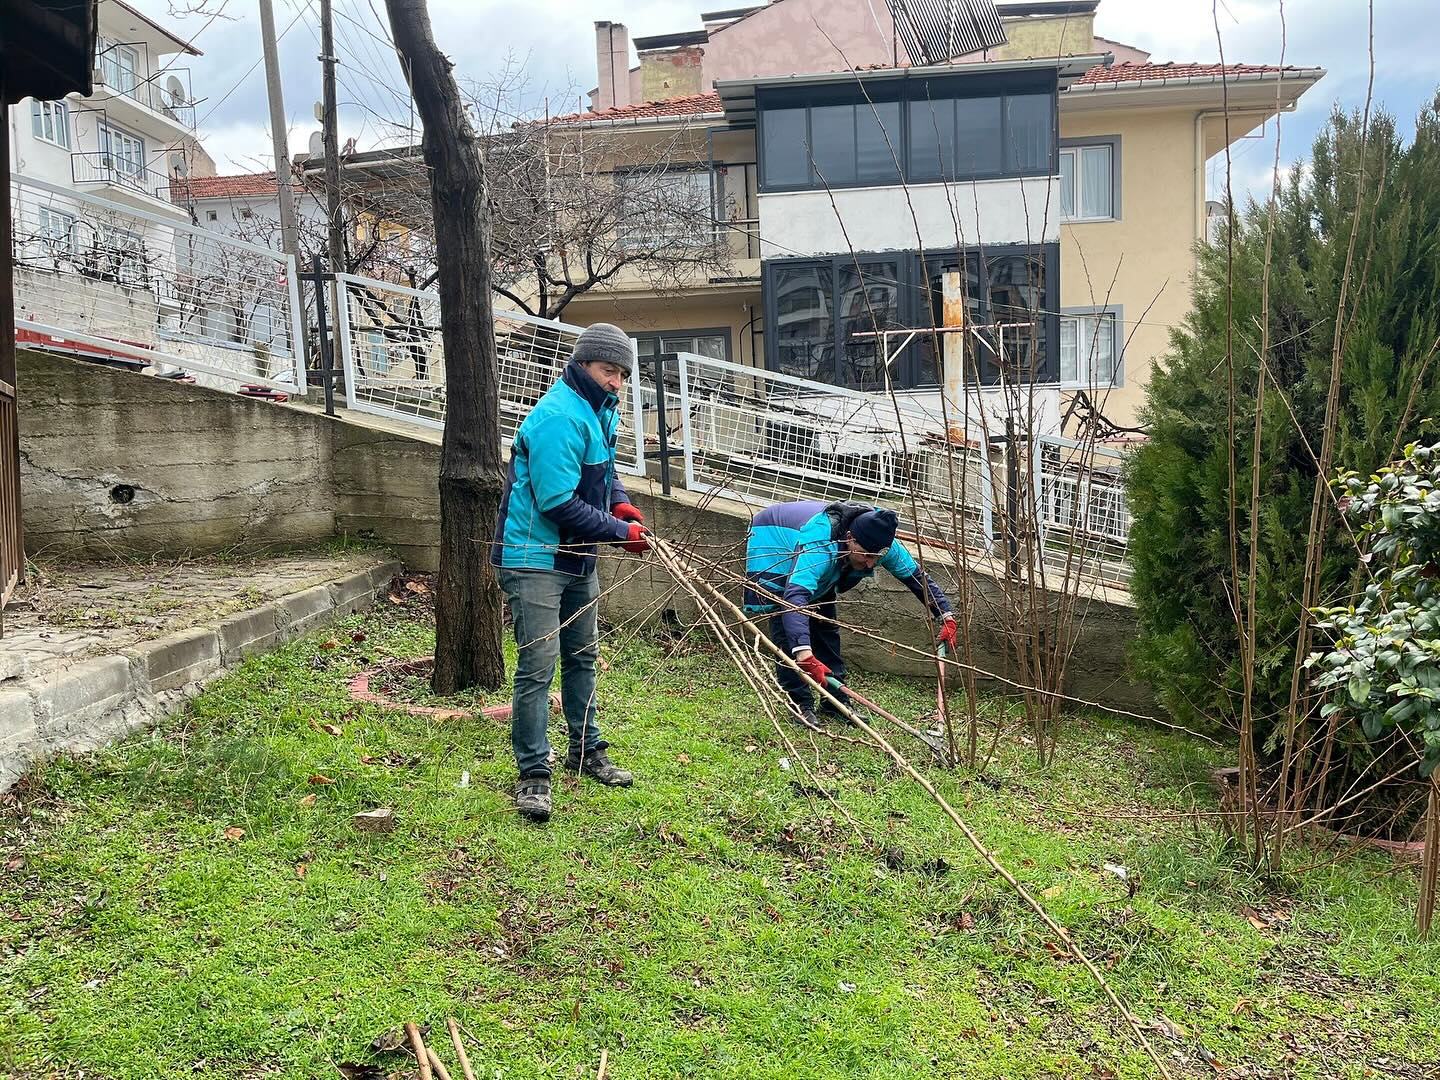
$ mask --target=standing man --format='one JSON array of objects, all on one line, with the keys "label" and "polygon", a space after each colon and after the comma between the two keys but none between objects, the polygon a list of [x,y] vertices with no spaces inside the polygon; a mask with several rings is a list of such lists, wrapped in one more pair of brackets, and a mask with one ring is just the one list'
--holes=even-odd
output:
[{"label": "standing man", "polygon": [[618,327],[601,322],[584,329],[562,374],[522,422],[513,442],[508,480],[498,515],[492,557],[500,584],[509,598],[518,656],[513,695],[512,742],[519,773],[515,802],[521,814],[539,823],[548,820],[552,807],[548,733],[549,693],[558,657],[561,669],[561,695],[569,742],[565,768],[609,786],[630,786],[633,774],[612,764],[598,727],[595,695],[598,646],[596,543],[613,543],[639,555],[649,550],[641,512],[632,505],[615,469],[618,396],[632,370],[634,355],[630,339]]},{"label": "standing man", "polygon": [[[946,595],[895,538],[898,525],[896,512],[860,503],[805,500],[771,505],[754,517],[747,539],[745,610],[753,614],[773,614],[769,631],[774,644],[790,653],[801,668],[822,687],[831,673],[843,683],[845,670],[835,618],[837,597],[872,576],[878,564],[907,586],[933,617],[943,621],[938,640],[954,650],[958,628]],[[799,716],[809,725],[815,724],[814,697],[808,684],[789,666],[777,663],[778,680],[791,699]],[[835,712],[827,701],[822,708]]]}]

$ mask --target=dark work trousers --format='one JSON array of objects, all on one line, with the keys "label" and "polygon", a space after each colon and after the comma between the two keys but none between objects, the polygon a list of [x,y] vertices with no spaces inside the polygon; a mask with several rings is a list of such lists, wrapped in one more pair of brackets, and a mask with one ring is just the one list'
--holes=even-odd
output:
[{"label": "dark work trousers", "polygon": [[[835,678],[843,682],[845,677],[845,664],[842,656],[839,629],[833,622],[823,621],[836,619],[836,594],[831,592],[812,603],[811,607],[819,617],[810,621],[810,647],[816,657],[830,669]],[[814,708],[815,697],[809,685],[793,669],[777,661],[777,677],[780,685],[799,708]],[[770,620],[770,636],[775,645],[788,654],[793,655],[792,645],[785,631],[782,616],[776,613]],[[846,696],[839,694],[839,698],[844,701]]]}]

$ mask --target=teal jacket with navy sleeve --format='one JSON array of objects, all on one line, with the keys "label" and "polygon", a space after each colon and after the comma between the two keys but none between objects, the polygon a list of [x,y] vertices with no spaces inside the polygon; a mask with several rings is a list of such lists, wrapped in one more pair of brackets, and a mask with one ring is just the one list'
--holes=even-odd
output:
[{"label": "teal jacket with navy sleeve", "polygon": [[594,571],[596,543],[626,541],[630,526],[609,513],[612,506],[630,499],[614,468],[618,399],[599,385],[577,361],[570,360],[562,374],[521,423],[513,442],[508,479],[497,520],[491,563],[499,567],[553,571],[579,576]]},{"label": "teal jacket with navy sleeve", "polygon": [[[802,608],[814,602],[845,592],[873,576],[874,570],[853,568],[847,559],[845,540],[856,517],[875,508],[867,504],[844,502],[827,504],[814,499],[775,504],[755,515],[747,538],[745,604],[746,611],[758,615],[782,610],[785,633],[793,649],[810,646],[809,618]],[[878,564],[903,583],[936,616],[952,611],[948,599],[930,576],[922,571],[899,540],[893,542]]]}]

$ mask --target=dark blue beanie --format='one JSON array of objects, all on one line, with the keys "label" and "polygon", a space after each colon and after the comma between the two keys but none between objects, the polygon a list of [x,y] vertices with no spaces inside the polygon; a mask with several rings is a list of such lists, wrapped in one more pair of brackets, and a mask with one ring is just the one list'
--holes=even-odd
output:
[{"label": "dark blue beanie", "polygon": [[891,509],[874,509],[861,514],[853,520],[850,529],[851,535],[859,546],[868,553],[880,553],[888,549],[894,541],[898,526],[897,514]]}]

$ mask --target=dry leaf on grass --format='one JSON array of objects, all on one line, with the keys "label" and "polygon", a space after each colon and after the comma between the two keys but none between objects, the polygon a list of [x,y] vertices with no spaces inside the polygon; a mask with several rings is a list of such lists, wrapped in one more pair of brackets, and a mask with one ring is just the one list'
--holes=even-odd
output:
[{"label": "dry leaf on grass", "polygon": [[327,776],[318,773],[311,775],[308,779],[308,783],[312,785],[330,785],[336,782]]},{"label": "dry leaf on grass", "polygon": [[245,836],[245,829],[231,825],[224,830],[224,837],[233,841],[237,841],[241,839]]},{"label": "dry leaf on grass", "polygon": [[343,733],[343,729],[336,725],[331,723],[322,723],[311,720],[311,726],[316,730],[333,737],[340,737]]},{"label": "dry leaf on grass", "polygon": [[306,807],[314,806],[317,800],[317,797],[315,793],[310,793],[299,800],[299,805]]}]

